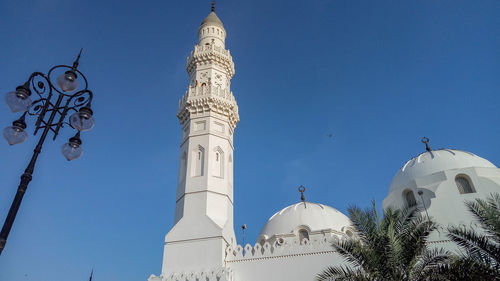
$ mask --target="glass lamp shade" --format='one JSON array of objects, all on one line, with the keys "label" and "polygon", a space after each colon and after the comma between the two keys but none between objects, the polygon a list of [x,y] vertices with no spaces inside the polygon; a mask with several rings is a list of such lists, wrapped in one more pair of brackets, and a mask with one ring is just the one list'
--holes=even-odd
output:
[{"label": "glass lamp shade", "polygon": [[83,150],[79,143],[70,141],[62,146],[62,153],[67,160],[70,161],[78,158],[82,155],[83,151]]},{"label": "glass lamp shade", "polygon": [[27,138],[27,134],[23,128],[19,126],[14,125],[4,129],[3,134],[4,137],[10,145],[12,145],[24,142]]},{"label": "glass lamp shade", "polygon": [[77,89],[78,87],[78,81],[75,72],[71,71],[66,71],[65,73],[60,75],[57,79],[57,84],[60,89],[65,92],[71,92]]},{"label": "glass lamp shade", "polygon": [[70,123],[72,127],[80,131],[86,131],[90,130],[94,127],[95,123],[94,119],[91,113],[86,111],[80,111],[75,113],[70,116]]},{"label": "glass lamp shade", "polygon": [[23,112],[27,111],[30,107],[32,103],[32,101],[29,95],[29,93],[23,90],[17,90],[14,92],[10,92],[6,94],[5,99],[6,103],[9,107],[12,112]]}]

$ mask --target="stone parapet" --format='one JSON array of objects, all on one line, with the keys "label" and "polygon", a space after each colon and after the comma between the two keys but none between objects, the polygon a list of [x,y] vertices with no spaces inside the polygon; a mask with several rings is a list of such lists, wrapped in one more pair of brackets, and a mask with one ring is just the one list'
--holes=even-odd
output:
[{"label": "stone parapet", "polygon": [[333,237],[321,236],[323,237],[312,238],[311,240],[303,239],[300,243],[298,239],[291,243],[280,244],[276,241],[272,245],[267,242],[262,245],[258,243],[253,246],[247,244],[244,248],[240,245],[230,246],[226,249],[226,256],[225,260],[227,264],[258,259],[279,258],[286,256],[313,255],[316,254],[335,253],[332,243],[340,238],[333,236]]},{"label": "stone parapet", "polygon": [[153,273],[148,279],[148,281],[202,281],[200,280],[207,281],[234,281],[231,270],[223,267],[209,270],[203,270],[196,272],[186,272],[172,273],[167,276],[155,276]]}]

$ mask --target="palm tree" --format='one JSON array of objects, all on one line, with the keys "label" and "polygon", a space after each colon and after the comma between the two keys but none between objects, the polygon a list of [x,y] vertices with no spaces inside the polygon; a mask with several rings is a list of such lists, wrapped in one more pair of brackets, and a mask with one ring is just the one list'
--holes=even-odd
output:
[{"label": "palm tree", "polygon": [[448,237],[458,245],[458,246],[466,252],[463,256],[451,263],[448,272],[458,272],[452,268],[460,269],[465,272],[474,272],[476,278],[480,277],[483,280],[500,280],[500,194],[492,194],[485,200],[478,199],[471,201],[465,203],[469,211],[472,213],[475,220],[480,226],[480,230],[470,228],[453,226],[448,228]]},{"label": "palm tree", "polygon": [[331,244],[336,250],[349,264],[348,266],[337,266],[329,267],[316,277],[318,281],[336,280],[357,280],[361,281],[368,280],[400,281],[407,280],[438,280],[437,275],[433,275],[440,264],[448,261],[449,255],[445,250],[429,250],[426,244],[428,236],[436,227],[435,223],[420,216],[419,210],[414,207],[401,210],[386,209],[382,219],[380,219],[373,200],[371,209],[362,210],[357,207],[349,207],[349,215],[357,234],[349,239],[343,239]]}]

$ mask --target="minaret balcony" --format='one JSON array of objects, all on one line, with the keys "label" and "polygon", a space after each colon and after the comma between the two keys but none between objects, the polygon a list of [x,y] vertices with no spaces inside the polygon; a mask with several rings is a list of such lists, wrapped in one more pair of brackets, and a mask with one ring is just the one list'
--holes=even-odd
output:
[{"label": "minaret balcony", "polygon": [[209,86],[199,86],[189,87],[185,94],[179,102],[179,110],[182,110],[185,106],[187,101],[192,100],[205,98],[210,97],[218,99],[228,103],[236,105],[236,101],[232,92],[228,89],[223,89],[219,87],[215,86],[207,85]]},{"label": "minaret balcony", "polygon": [[220,65],[226,69],[228,73],[227,73],[231,78],[234,74],[234,63],[231,55],[229,50],[227,50],[220,46],[212,45],[195,45],[195,48],[187,59],[186,70],[191,74],[195,70],[197,65],[204,64],[215,63]]},{"label": "minaret balcony", "polygon": [[189,87],[186,93],[179,102],[179,106],[178,117],[181,123],[182,124],[189,119],[190,114],[204,114],[208,112],[214,112],[226,117],[233,130],[239,121],[238,107],[235,99],[232,93],[229,89],[224,89],[209,85],[207,86],[199,86]]}]

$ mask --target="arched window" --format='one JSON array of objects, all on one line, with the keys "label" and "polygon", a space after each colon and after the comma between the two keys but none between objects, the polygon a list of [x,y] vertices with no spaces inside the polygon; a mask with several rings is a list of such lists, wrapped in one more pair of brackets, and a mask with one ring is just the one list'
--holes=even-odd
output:
[{"label": "arched window", "polygon": [[204,172],[204,157],[205,151],[203,147],[199,146],[193,151],[193,154],[191,166],[191,176],[203,176]]},{"label": "arched window", "polygon": [[223,178],[224,176],[224,153],[220,147],[216,147],[214,150],[215,155],[214,159],[215,161],[213,164],[213,175],[217,177]]},{"label": "arched window", "polygon": [[181,183],[184,179],[185,181],[186,173],[187,159],[187,155],[185,151],[182,154],[180,163],[179,176],[179,181],[181,181]]},{"label": "arched window", "polygon": [[301,244],[304,239],[308,239],[309,241],[309,234],[307,230],[305,229],[300,229],[298,232],[299,238],[299,242],[300,240]]},{"label": "arched window", "polygon": [[229,154],[228,161],[228,168],[227,172],[229,180],[229,183],[232,184],[233,180],[233,161],[232,156],[233,155]]},{"label": "arched window", "polygon": [[413,191],[409,190],[407,190],[406,192],[405,190],[404,196],[406,203],[408,207],[412,207],[416,206],[416,200]]},{"label": "arched window", "polygon": [[461,194],[474,193],[476,192],[470,181],[466,176],[462,175],[458,175],[455,179],[456,184],[460,193]]}]

